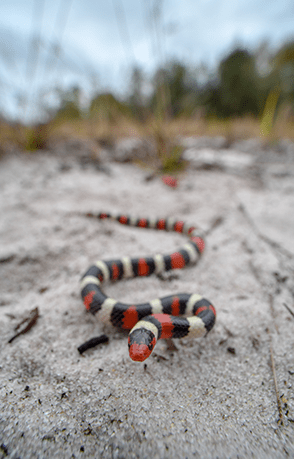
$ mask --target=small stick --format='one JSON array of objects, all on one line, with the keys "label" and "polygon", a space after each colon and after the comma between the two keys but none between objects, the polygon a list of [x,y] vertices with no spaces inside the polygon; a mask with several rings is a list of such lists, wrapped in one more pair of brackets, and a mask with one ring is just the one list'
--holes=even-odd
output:
[{"label": "small stick", "polygon": [[279,415],[279,423],[282,427],[284,425],[283,414],[280,398],[279,393],[276,375],[275,364],[272,346],[271,336],[270,338],[270,348],[271,364],[273,375],[275,390],[277,402],[278,409]]},{"label": "small stick", "polygon": [[290,314],[294,317],[294,313],[286,303],[283,303],[283,304]]},{"label": "small stick", "polygon": [[178,349],[175,344],[172,338],[168,338],[170,339],[166,339],[167,350],[168,349],[170,351],[178,351]]},{"label": "small stick", "polygon": [[205,236],[206,236],[212,232],[215,229],[219,226],[224,222],[224,217],[221,215],[220,215],[214,219],[213,220],[210,225],[210,226],[205,232]]},{"label": "small stick", "polygon": [[274,307],[274,298],[272,294],[270,293],[269,292],[268,297],[270,308],[271,313],[273,320],[274,326],[276,330],[277,333],[279,333],[278,327],[275,320],[276,319],[276,315]]},{"label": "small stick", "polygon": [[[272,294],[273,293],[266,293],[268,298],[268,301],[270,309],[271,315],[273,319],[274,326],[277,332],[278,334],[279,332],[276,322],[275,323],[276,315],[274,305],[274,298]],[[253,274],[256,278],[257,280],[260,284],[262,288],[267,288],[257,270],[251,261],[250,259],[249,264],[249,266]]]},{"label": "small stick", "polygon": [[[9,339],[8,343],[12,343],[19,335],[27,333],[36,323],[39,316],[39,312],[38,307],[37,307],[32,310],[29,313],[28,317],[24,319],[16,326],[15,330],[21,330],[13,336],[13,337]],[[22,329],[21,326],[24,325]]]}]

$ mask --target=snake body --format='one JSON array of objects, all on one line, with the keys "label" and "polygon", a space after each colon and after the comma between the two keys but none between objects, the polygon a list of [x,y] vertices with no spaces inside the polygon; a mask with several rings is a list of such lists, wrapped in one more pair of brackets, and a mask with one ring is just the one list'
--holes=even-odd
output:
[{"label": "snake body", "polygon": [[[81,279],[81,294],[86,309],[98,317],[101,322],[108,322],[123,329],[131,330],[128,337],[129,352],[131,359],[137,361],[144,361],[151,353],[158,339],[168,338],[201,337],[211,330],[215,322],[216,312],[210,301],[197,294],[179,293],[140,304],[126,304],[111,298],[104,294],[101,288],[101,284],[106,281],[113,281],[140,276],[149,276],[154,273],[159,274],[174,269],[180,269],[197,261],[204,249],[204,242],[203,235],[194,227],[173,219],[156,219],[134,218],[122,215],[113,215],[109,213],[100,213],[96,214],[88,213],[87,216],[102,219],[113,219],[122,224],[136,227],[179,232],[187,235],[189,240],[182,249],[167,255],[157,255],[139,258],[124,257],[120,259],[100,260],[90,267]],[[182,314],[188,317],[177,317]]]}]

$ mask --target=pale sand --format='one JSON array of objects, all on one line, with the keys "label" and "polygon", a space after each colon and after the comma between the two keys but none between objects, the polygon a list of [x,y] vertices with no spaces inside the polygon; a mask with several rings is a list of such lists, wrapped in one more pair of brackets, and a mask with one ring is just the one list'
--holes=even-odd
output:
[{"label": "pale sand", "polygon": [[[294,310],[294,162],[265,162],[253,172],[190,169],[180,177],[178,189],[170,189],[158,178],[146,182],[147,172],[131,164],[108,163],[109,175],[90,167],[82,169],[74,157],[63,158],[47,153],[6,156],[0,163],[1,218],[0,281],[1,300],[0,317],[1,336],[0,347],[0,457],[21,458],[281,458],[294,457],[294,319],[283,304]],[[146,301],[175,292],[201,293],[212,301],[217,311],[217,321],[213,330],[204,339],[175,341],[178,351],[169,351],[164,340],[158,343],[146,366],[129,360],[126,334],[100,324],[83,307],[79,290],[80,277],[94,261],[127,255],[147,255],[170,252],[186,243],[186,238],[178,234],[124,227],[114,222],[89,219],[74,213],[101,210],[151,217],[173,216],[208,229],[219,215],[224,220],[209,233],[204,254],[199,265],[169,274],[165,280],[154,276],[105,285],[104,290],[112,297],[128,302]],[[37,305],[41,315],[33,329],[8,344],[17,323]],[[80,356],[76,348],[86,340],[106,332],[111,341]],[[280,426],[270,353],[272,346],[284,426]],[[262,238],[252,226],[249,217],[253,220],[259,232],[281,246],[282,250]]]}]

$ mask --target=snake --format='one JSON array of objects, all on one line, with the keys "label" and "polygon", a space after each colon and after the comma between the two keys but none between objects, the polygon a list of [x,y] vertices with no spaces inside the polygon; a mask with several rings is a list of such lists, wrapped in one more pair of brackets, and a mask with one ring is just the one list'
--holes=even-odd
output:
[{"label": "snake", "polygon": [[171,217],[164,219],[141,218],[124,215],[101,212],[96,214],[90,212],[85,215],[91,218],[115,220],[121,224],[135,227],[178,232],[188,236],[189,240],[182,248],[175,252],[170,254],[132,258],[128,256],[117,259],[99,260],[88,269],[81,279],[81,295],[86,309],[104,323],[108,323],[125,330],[130,330],[128,338],[129,355],[132,360],[142,362],[149,357],[157,341],[161,339],[192,337],[201,337],[205,335],[213,328],[216,317],[216,310],[209,300],[196,293],[178,293],[139,304],[126,304],[108,296],[103,292],[101,287],[104,282],[113,281],[141,276],[161,275],[165,272],[175,269],[181,269],[188,265],[195,264],[203,253],[205,245],[203,232],[198,228]]}]

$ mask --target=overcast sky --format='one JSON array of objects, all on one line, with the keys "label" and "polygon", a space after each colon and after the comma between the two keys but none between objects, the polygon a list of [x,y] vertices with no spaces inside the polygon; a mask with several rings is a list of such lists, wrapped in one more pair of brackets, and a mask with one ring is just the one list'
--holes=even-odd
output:
[{"label": "overcast sky", "polygon": [[[150,73],[158,63],[175,58],[195,66],[204,63],[213,66],[237,44],[254,49],[264,40],[268,41],[273,48],[294,37],[294,0],[109,0],[0,0],[0,83],[2,87],[2,101],[8,97],[6,106],[10,107],[13,98],[44,83],[48,86],[56,84],[64,85],[81,82],[87,87],[98,83],[100,89],[113,88],[117,91],[123,91],[127,86],[130,66],[138,65]],[[61,45],[62,51],[57,60],[52,51],[52,45]],[[32,46],[32,37],[40,39],[41,46],[37,48]],[[160,7],[158,16],[154,11],[156,5]],[[93,80],[94,73],[98,78]]]}]

